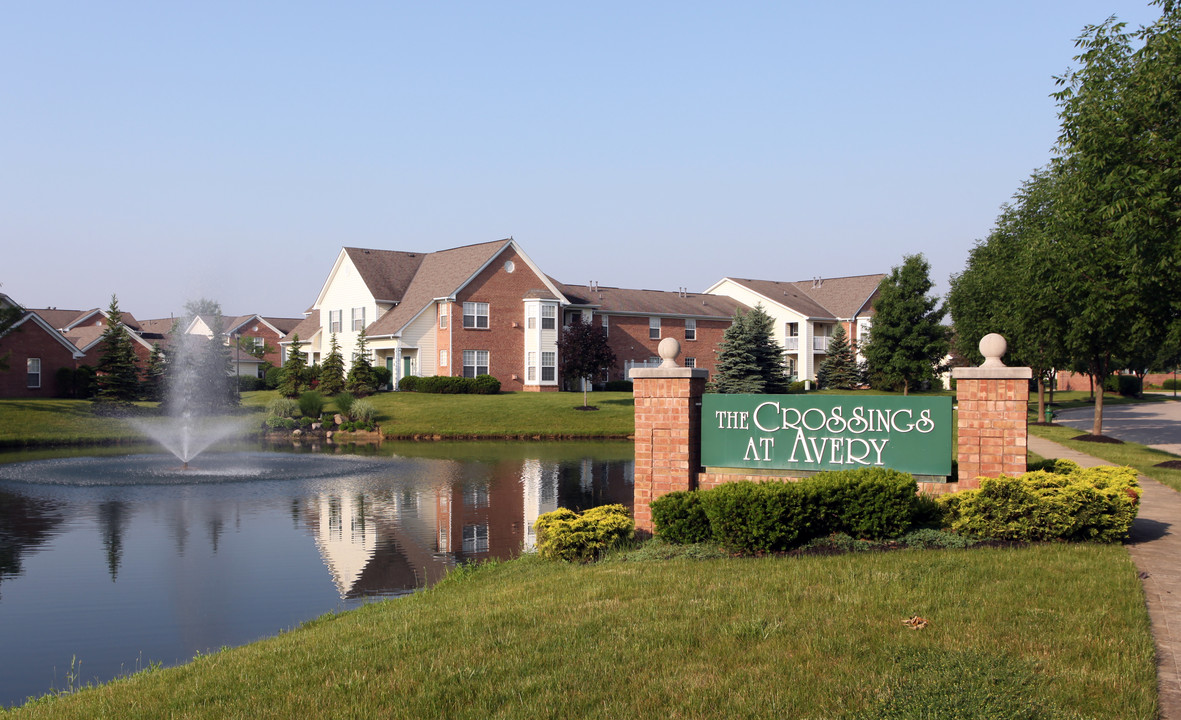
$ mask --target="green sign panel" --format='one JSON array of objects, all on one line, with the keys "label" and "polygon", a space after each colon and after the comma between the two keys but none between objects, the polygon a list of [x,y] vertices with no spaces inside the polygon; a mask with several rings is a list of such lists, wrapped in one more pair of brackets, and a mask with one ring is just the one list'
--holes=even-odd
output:
[{"label": "green sign panel", "polygon": [[952,398],[932,397],[707,394],[703,396],[701,462],[706,467],[820,471],[864,467],[887,467],[918,475],[948,476],[951,472]]}]

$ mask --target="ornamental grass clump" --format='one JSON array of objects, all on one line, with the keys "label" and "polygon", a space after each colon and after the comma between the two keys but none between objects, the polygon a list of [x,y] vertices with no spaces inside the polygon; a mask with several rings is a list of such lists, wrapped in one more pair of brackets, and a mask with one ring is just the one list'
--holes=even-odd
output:
[{"label": "ornamental grass clump", "polygon": [[1111,543],[1125,538],[1138,511],[1140,492],[1136,471],[1129,467],[1104,466],[1084,469],[1072,462],[1059,460],[1045,468],[1014,477],[982,478],[980,487],[940,498],[947,511],[947,521],[952,530],[976,537],[1023,541],[1041,541],[1056,540]]},{"label": "ornamental grass clump", "polygon": [[534,525],[538,538],[538,552],[541,558],[571,562],[589,562],[598,558],[604,552],[634,538],[634,522],[623,505],[614,504],[589,509],[580,514],[564,508],[539,516]]}]

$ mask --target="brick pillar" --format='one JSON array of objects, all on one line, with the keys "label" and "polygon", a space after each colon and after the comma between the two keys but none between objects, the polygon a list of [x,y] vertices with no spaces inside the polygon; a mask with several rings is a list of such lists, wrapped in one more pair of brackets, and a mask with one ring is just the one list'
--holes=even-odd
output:
[{"label": "brick pillar", "polygon": [[700,405],[709,371],[677,366],[675,360],[681,348],[675,339],[666,338],[659,345],[659,352],[664,361],[659,368],[636,369],[631,371],[635,402],[635,457],[633,513],[638,533],[653,533],[650,503],[656,498],[671,491],[695,489],[697,475],[700,469]]},{"label": "brick pillar", "polygon": [[980,349],[986,360],[980,367],[953,368],[952,374],[957,386],[958,416],[958,488],[963,489],[979,487],[979,478],[1025,473],[1027,461],[1027,419],[1029,392],[1028,383],[1033,373],[1029,367],[1007,367],[1000,360],[1008,346],[1003,337],[994,333],[985,336],[980,342]]}]

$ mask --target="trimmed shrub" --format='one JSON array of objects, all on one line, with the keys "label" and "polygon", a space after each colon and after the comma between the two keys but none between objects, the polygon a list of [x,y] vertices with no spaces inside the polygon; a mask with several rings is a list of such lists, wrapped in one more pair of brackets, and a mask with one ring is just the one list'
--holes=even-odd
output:
[{"label": "trimmed shrub", "polygon": [[472,391],[474,394],[491,395],[498,394],[501,389],[501,384],[499,380],[493,376],[488,374],[482,374],[475,377],[472,386]]},{"label": "trimmed shrub", "polygon": [[794,381],[788,384],[786,391],[787,394],[803,394],[807,392],[805,381]]},{"label": "trimmed shrub", "polygon": [[385,390],[389,388],[392,377],[392,373],[389,368],[380,365],[372,367],[372,373],[378,390]]},{"label": "trimmed shrub", "polygon": [[634,392],[634,387],[632,381],[622,380],[614,380],[605,382],[604,390],[611,392]]},{"label": "trimmed shrub", "polygon": [[690,544],[704,542],[711,538],[711,528],[702,499],[703,493],[699,491],[676,491],[660,496],[651,503],[652,518],[656,532],[666,541],[677,544]]},{"label": "trimmed shrub", "polygon": [[313,419],[318,419],[322,414],[326,401],[321,392],[310,390],[302,393],[298,399],[298,404],[301,414],[305,417]]},{"label": "trimmed shrub", "polygon": [[398,383],[398,391],[413,392],[418,388],[416,388],[419,378],[418,376],[408,375],[400,379]]},{"label": "trimmed shrub", "polygon": [[1162,389],[1169,390],[1176,390],[1181,388],[1181,379],[1167,378],[1161,384]]},{"label": "trimmed shrub", "polygon": [[1075,463],[1063,463],[1060,467],[1032,471],[1016,477],[983,478],[979,489],[963,491],[940,499],[948,513],[948,521],[952,530],[977,537],[1025,541],[1061,540],[1095,542],[1118,542],[1126,536],[1137,513],[1140,493],[1135,470],[1125,467],[1080,468]]},{"label": "trimmed shrub", "polygon": [[299,409],[299,404],[295,400],[284,397],[279,397],[270,401],[267,406],[267,412],[269,417],[286,418],[293,418]]},{"label": "trimmed shrub", "polygon": [[281,417],[272,415],[266,418],[265,423],[268,428],[277,429],[291,429],[295,428],[297,424],[294,418],[290,417]]},{"label": "trimmed shrub", "polygon": [[866,467],[853,470],[831,471],[823,472],[800,482],[813,492],[821,514],[814,522],[820,534],[845,533],[858,538],[886,538],[901,535],[911,527],[917,503],[917,484],[912,475],[887,468]]},{"label": "trimmed shrub", "polygon": [[730,549],[748,552],[763,552],[783,550],[813,537],[812,522],[817,516],[806,488],[795,482],[763,482],[740,481],[721,485],[705,493],[704,503],[713,539]]},{"label": "trimmed shrub", "polygon": [[607,505],[590,509],[580,514],[564,508],[539,516],[534,525],[538,538],[538,552],[542,558],[572,562],[586,562],[596,559],[602,552],[631,539],[634,535],[634,523],[622,505]]},{"label": "trimmed shrub", "polygon": [[1118,392],[1121,396],[1128,397],[1140,397],[1142,394],[1142,382],[1140,378],[1134,375],[1119,375],[1117,378],[1117,383]]},{"label": "trimmed shrub", "polygon": [[265,389],[270,390],[276,390],[283,380],[283,370],[279,367],[271,367],[265,372],[264,385]]},{"label": "trimmed shrub", "polygon": [[237,380],[238,390],[244,392],[256,391],[265,389],[265,380],[261,378],[249,376],[236,376]]}]

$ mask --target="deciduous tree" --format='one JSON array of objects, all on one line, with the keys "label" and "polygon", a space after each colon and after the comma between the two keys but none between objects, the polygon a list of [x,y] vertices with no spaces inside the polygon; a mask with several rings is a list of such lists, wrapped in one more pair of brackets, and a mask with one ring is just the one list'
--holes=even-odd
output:
[{"label": "deciduous tree", "polygon": [[588,407],[587,398],[587,387],[596,375],[616,364],[616,357],[609,345],[606,331],[601,327],[582,322],[581,314],[575,314],[572,323],[563,329],[558,341],[558,349],[560,360],[560,366],[563,379],[582,380],[584,393],[584,407]]}]

